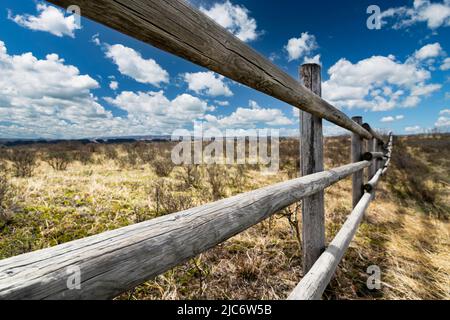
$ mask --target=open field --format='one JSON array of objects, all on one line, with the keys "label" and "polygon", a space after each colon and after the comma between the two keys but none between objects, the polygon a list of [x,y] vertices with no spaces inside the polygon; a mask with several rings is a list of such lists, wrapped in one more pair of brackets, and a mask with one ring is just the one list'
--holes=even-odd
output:
[{"label": "open field", "polygon": [[[53,145],[32,145],[1,149],[0,204],[0,259],[51,246],[153,218],[296,177],[298,170],[298,140],[284,139],[280,146],[280,172],[276,175],[263,175],[256,165],[236,166],[208,166],[174,167],[170,161],[171,144],[167,142],[150,143],[98,144],[61,143]],[[383,180],[377,192],[377,197],[368,210],[367,215],[324,296],[328,299],[450,299],[450,135],[397,137],[394,142],[395,148],[389,173]],[[301,214],[296,204],[273,217],[182,265],[121,295],[117,299],[285,299],[301,278],[301,253],[297,219]],[[331,240],[351,210],[351,180],[347,178],[326,190],[326,209],[327,241]],[[350,154],[348,137],[326,138],[325,150],[326,168],[332,168],[348,163]],[[381,268],[382,290],[369,290],[366,285],[367,275],[366,270],[372,264]]]}]

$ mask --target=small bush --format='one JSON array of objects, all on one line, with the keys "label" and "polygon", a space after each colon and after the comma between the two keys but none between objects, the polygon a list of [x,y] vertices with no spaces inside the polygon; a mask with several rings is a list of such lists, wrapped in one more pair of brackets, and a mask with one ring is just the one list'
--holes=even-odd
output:
[{"label": "small bush", "polygon": [[192,196],[183,194],[184,193],[172,191],[174,188],[169,183],[162,179],[161,179],[156,183],[154,192],[155,206],[156,212],[158,216],[186,210],[194,206],[194,201]]},{"label": "small bush", "polygon": [[215,201],[220,199],[226,196],[226,189],[227,173],[225,169],[217,164],[207,166],[207,171],[208,181],[211,187],[212,196]]},{"label": "small bush", "polygon": [[49,151],[44,160],[55,170],[59,171],[63,171],[66,170],[68,165],[74,160],[68,151],[56,150],[52,150],[54,151]]},{"label": "small bush", "polygon": [[133,147],[135,152],[140,159],[143,163],[150,163],[155,159],[157,155],[157,151],[149,144],[144,142],[138,142],[133,145]]},{"label": "small bush", "polygon": [[156,174],[160,177],[168,177],[174,168],[175,166],[171,160],[169,159],[165,159],[161,157],[157,156],[152,162],[152,166],[155,171]]},{"label": "small bush", "polygon": [[201,185],[201,175],[200,166],[198,165],[185,165],[183,166],[182,167],[182,173],[181,178],[183,181],[186,188],[194,187],[195,188],[199,188]]},{"label": "small bush", "polygon": [[80,148],[79,150],[75,152],[74,156],[74,160],[80,161],[83,165],[87,165],[93,162],[93,155],[89,149],[87,148]]},{"label": "small bush", "polygon": [[105,145],[103,148],[103,152],[105,156],[106,159],[113,160],[115,160],[119,157],[117,149],[115,145]]},{"label": "small bush", "polygon": [[5,223],[9,221],[10,216],[9,211],[9,207],[10,203],[9,203],[11,196],[11,186],[8,179],[6,172],[6,169],[4,165],[0,163],[0,226]]},{"label": "small bush", "polygon": [[12,162],[13,166],[14,175],[17,177],[31,177],[36,166],[36,161],[37,159],[35,151],[24,149],[13,149],[8,152],[8,160]]}]

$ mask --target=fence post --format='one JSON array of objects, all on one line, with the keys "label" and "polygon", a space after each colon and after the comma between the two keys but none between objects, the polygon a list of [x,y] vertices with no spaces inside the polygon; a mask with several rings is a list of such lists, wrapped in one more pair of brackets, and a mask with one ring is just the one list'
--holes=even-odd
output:
[{"label": "fence post", "polygon": [[[377,170],[377,159],[373,159],[372,162],[372,164],[370,168],[369,180],[374,176]],[[378,151],[377,150],[378,142],[376,138],[373,138],[371,142],[372,142],[371,150],[374,152]]]},{"label": "fence post", "polygon": [[[363,194],[363,182],[364,170],[356,172],[352,175],[352,200],[353,208],[355,208],[357,204],[360,200]],[[361,157],[364,151],[363,148],[363,140],[358,134],[352,133],[351,140],[351,161],[352,163],[356,162],[361,161]],[[351,119],[362,126],[363,120],[362,122],[362,117],[358,116]]]},{"label": "fence post", "polygon": [[[302,202],[302,229],[303,261],[303,271],[305,275],[324,250],[325,246],[324,200],[324,192],[320,191],[314,195],[304,198]],[[324,170],[323,161],[323,142],[322,119],[306,112],[300,111],[300,130],[301,134],[300,145],[300,149],[301,175],[303,176]],[[321,96],[321,67],[317,64],[303,64],[300,69],[300,77],[305,87],[309,89],[317,95]]]}]

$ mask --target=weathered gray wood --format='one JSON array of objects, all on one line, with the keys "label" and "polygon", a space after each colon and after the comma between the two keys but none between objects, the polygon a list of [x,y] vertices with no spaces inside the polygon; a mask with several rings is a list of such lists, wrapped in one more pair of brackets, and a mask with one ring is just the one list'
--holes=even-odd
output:
[{"label": "weathered gray wood", "polygon": [[[342,179],[370,165],[366,160],[356,163],[270,186],[198,207],[104,233],[41,250],[6,259],[0,261],[0,299],[102,299],[113,298],[122,292],[158,275],[195,256],[258,223],[287,206],[321,190]],[[79,268],[81,279],[81,290],[69,290],[67,284],[73,268]]]},{"label": "weathered gray wood", "polygon": [[[376,159],[371,160],[372,164],[370,168],[369,169],[369,180],[374,176],[377,170],[376,166],[377,164],[377,163]],[[376,138],[373,138],[372,140],[372,144],[371,148],[372,152],[377,152],[377,148],[378,142]]]},{"label": "weathered gray wood", "polygon": [[[324,194],[323,190],[308,197],[305,197],[302,202],[302,237],[303,271],[305,275],[318,258],[325,248],[325,231]],[[306,176],[318,172],[323,171],[324,166],[323,161],[323,142],[322,119],[317,116],[304,111],[300,111],[300,129],[301,133],[300,138],[300,149],[301,175]],[[321,67],[317,64],[303,64],[300,69],[300,77],[305,87],[312,91],[316,95],[321,96]]]},{"label": "weathered gray wood", "polygon": [[380,159],[384,157],[385,156],[383,152],[365,152],[360,159],[361,160],[371,161],[375,159]]},{"label": "weathered gray wood", "polygon": [[383,169],[378,169],[378,170],[371,180],[367,182],[368,183],[364,185],[364,190],[368,192],[371,192],[375,190],[378,183],[382,174]]},{"label": "weathered gray wood", "polygon": [[365,193],[344,224],[336,236],[308,273],[305,275],[297,286],[288,297],[288,300],[319,300],[334,274],[337,267],[349,245],[355,234],[367,208],[372,198],[371,193]]},{"label": "weathered gray wood", "polygon": [[[363,194],[363,178],[364,172],[362,169],[361,171],[354,173],[352,177],[352,199],[353,209],[357,205]],[[361,161],[361,159],[363,152],[363,140],[358,134],[352,133],[351,140],[351,162],[353,163]],[[362,117],[353,117],[352,120],[359,124],[362,124]]]},{"label": "weathered gray wood", "polygon": [[370,125],[367,123],[362,124],[362,126],[365,129],[375,138],[380,142],[384,144],[386,144],[385,140],[379,133],[372,129]]},{"label": "weathered gray wood", "polygon": [[82,15],[130,36],[200,65],[259,91],[281,100],[291,105],[325,119],[358,134],[367,139],[373,137],[369,132],[354,122],[341,111],[300,85],[297,81],[230,33],[187,2],[182,0],[95,0],[50,0],[48,1],[65,8],[71,5],[79,5]]}]

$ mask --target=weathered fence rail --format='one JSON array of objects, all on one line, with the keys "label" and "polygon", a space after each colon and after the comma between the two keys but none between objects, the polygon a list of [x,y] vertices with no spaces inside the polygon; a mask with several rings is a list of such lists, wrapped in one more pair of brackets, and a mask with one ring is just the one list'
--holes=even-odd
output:
[{"label": "weathered fence rail", "polygon": [[[21,255],[0,261],[0,298],[20,299],[91,298],[103,299],[114,297],[122,292],[158,275],[222,242],[256,224],[289,205],[318,192],[346,177],[370,165],[366,160],[331,170],[318,173],[270,186],[181,212],[168,215],[137,224],[30,253]],[[81,286],[84,290],[69,290],[67,286],[67,268],[71,266],[78,266],[82,271]]]},{"label": "weathered fence rail", "polygon": [[[153,219],[148,221],[0,261],[0,299],[111,299],[126,290],[154,277],[245,230],[291,204],[303,199],[303,244],[304,270],[306,274],[288,299],[318,299],[322,294],[355,233],[367,207],[374,196],[373,192],[382,175],[386,174],[392,151],[392,134],[387,140],[358,117],[352,119],[320,97],[320,65],[303,65],[301,74],[304,86],[183,0],[49,0],[54,4],[64,7],[78,4],[83,15],[112,28],[219,73],[241,83],[301,109],[301,145],[303,177],[273,185],[195,208]],[[324,189],[352,174],[354,208],[344,225],[330,245],[325,246],[323,196]],[[352,132],[351,164],[323,172],[323,144],[322,119],[326,119]],[[78,268],[81,272],[81,290],[71,290],[67,283],[69,269]],[[370,182],[363,184],[365,167],[369,169]],[[364,139],[369,141],[365,149]]]}]

